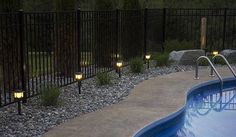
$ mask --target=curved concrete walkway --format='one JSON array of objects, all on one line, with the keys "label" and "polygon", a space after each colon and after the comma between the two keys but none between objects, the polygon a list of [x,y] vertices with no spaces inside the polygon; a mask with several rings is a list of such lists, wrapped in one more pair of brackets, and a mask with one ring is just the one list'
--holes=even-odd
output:
[{"label": "curved concrete walkway", "polygon": [[[199,71],[200,80],[194,80],[193,78],[194,72],[180,72],[154,78],[145,81],[136,86],[131,92],[127,99],[119,103],[95,112],[87,114],[71,120],[52,129],[43,136],[48,137],[130,137],[141,128],[150,123],[166,116],[169,114],[174,112],[183,106],[186,97],[185,93],[194,85],[217,78],[208,78],[209,70],[205,69]],[[227,68],[223,67],[224,68],[218,68],[220,74],[225,77],[228,76],[232,76]]]}]

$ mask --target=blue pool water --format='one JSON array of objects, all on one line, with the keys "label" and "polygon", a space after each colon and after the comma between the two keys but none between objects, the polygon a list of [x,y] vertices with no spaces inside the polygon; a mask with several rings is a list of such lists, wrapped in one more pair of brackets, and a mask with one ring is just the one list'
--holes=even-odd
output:
[{"label": "blue pool water", "polygon": [[214,81],[202,84],[197,86],[191,90],[188,95],[187,100],[186,106],[177,112],[161,120],[155,122],[141,130],[134,137],[236,137],[236,90],[235,85],[236,87],[236,81],[232,79],[229,79],[224,82],[226,83],[223,90],[220,90],[218,81]]},{"label": "blue pool water", "polygon": [[236,96],[236,90],[227,90],[223,92],[213,93],[207,95],[202,94],[198,94],[190,98],[188,102],[187,107],[185,114],[184,123],[182,127],[177,131],[176,135],[179,137],[235,137],[236,135]]}]

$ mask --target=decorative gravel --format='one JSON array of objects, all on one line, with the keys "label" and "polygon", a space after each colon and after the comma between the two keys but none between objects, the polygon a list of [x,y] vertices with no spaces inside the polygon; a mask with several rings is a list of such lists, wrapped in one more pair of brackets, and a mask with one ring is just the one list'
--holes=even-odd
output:
[{"label": "decorative gravel", "polygon": [[41,136],[51,128],[72,118],[88,113],[93,112],[97,110],[110,105],[115,104],[125,99],[130,93],[131,89],[133,89],[136,85],[144,80],[161,75],[182,71],[188,71],[193,70],[193,66],[171,66],[169,67],[159,67],[147,69],[141,74],[136,74],[130,73],[128,67],[122,68],[122,76],[120,79],[114,70],[110,74],[113,78],[111,85],[103,86],[98,86],[96,82],[96,78],[92,78],[82,81],[82,94],[79,94],[78,89],[76,83],[65,87],[61,89],[62,93],[60,96],[60,105],[56,107],[44,107],[40,105],[39,97],[32,98],[25,104],[22,107],[23,115],[17,115],[17,104],[13,104],[3,108],[0,108],[0,137],[37,137]]}]

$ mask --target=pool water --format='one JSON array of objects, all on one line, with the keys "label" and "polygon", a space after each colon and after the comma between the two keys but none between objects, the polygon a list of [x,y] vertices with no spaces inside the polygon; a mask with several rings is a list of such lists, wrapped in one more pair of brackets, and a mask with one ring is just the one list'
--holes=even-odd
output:
[{"label": "pool water", "polygon": [[228,90],[221,92],[210,93],[201,94],[197,94],[188,99],[187,107],[185,113],[184,123],[182,127],[177,131],[176,136],[179,137],[235,137],[236,131],[236,90]]},{"label": "pool water", "polygon": [[133,137],[236,137],[236,87],[235,89],[236,82],[235,78],[224,79],[224,86],[222,91],[219,81],[211,81],[198,85],[194,87],[188,92],[187,97],[187,102],[185,106],[178,111],[160,120],[156,121],[137,132]]}]

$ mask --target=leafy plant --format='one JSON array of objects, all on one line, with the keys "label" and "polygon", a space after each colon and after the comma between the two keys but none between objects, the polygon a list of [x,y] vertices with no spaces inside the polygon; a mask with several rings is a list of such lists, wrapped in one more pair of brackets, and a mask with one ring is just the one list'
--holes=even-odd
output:
[{"label": "leafy plant", "polygon": [[199,61],[199,66],[208,66],[209,64],[207,60],[203,59]]},{"label": "leafy plant", "polygon": [[144,67],[143,60],[140,58],[134,58],[130,60],[130,68],[131,72],[136,73],[141,73],[142,72]]},{"label": "leafy plant", "polygon": [[111,84],[111,79],[113,78],[109,75],[110,74],[106,72],[104,73],[98,73],[96,77],[98,85],[106,85]]},{"label": "leafy plant", "polygon": [[48,88],[43,88],[45,89],[41,90],[42,95],[41,93],[41,102],[43,106],[54,106],[58,105],[58,99],[61,92],[60,91],[58,87],[53,87],[55,86]]},{"label": "leafy plant", "polygon": [[155,58],[156,62],[156,66],[168,66],[169,64],[168,60],[169,58],[169,54],[167,53],[162,53],[158,54]]},{"label": "leafy plant", "polygon": [[225,65],[225,63],[223,59],[221,58],[215,58],[215,59],[214,63],[217,64]]},{"label": "leafy plant", "polygon": [[[221,58],[215,58],[214,64],[218,64],[225,65],[225,63],[223,59]],[[208,66],[209,64],[207,60],[203,59],[199,61],[199,65],[202,66]],[[214,57],[209,55],[208,57],[212,62],[212,58],[212,57]]]},{"label": "leafy plant", "polygon": [[194,45],[192,41],[188,41],[184,40],[183,41],[173,40],[167,40],[166,43],[165,50],[166,52],[170,52],[176,50],[174,51],[185,50],[192,49],[196,49],[196,47]]}]

